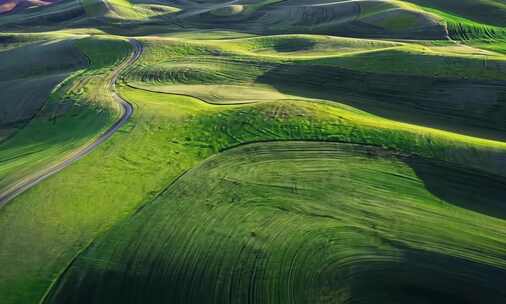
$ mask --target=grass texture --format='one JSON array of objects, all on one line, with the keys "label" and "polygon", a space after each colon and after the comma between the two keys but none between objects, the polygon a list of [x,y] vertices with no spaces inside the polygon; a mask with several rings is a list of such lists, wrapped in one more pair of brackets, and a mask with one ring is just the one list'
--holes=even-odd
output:
[{"label": "grass texture", "polygon": [[[311,142],[280,142],[253,144],[239,147],[210,158],[175,181],[158,197],[135,215],[114,228],[96,242],[73,262],[45,303],[109,303],[113,302],[144,303],[329,303],[389,303],[393,301],[416,303],[471,303],[476,302],[501,303],[506,295],[502,283],[506,275],[505,245],[502,233],[506,227],[503,199],[505,193],[504,180],[497,181],[452,167],[415,158],[406,158],[375,148],[352,145]],[[488,214],[474,212],[462,207],[480,195],[484,208],[495,211]]]},{"label": "grass texture", "polygon": [[[0,152],[0,188],[6,187],[13,182],[46,165],[58,160],[63,156],[91,140],[108,127],[116,118],[118,112],[104,84],[107,80],[107,74],[109,69],[123,59],[129,53],[129,45],[121,40],[91,40],[67,41],[63,43],[49,43],[48,47],[57,49],[51,53],[55,64],[51,65],[50,56],[44,56],[48,65],[36,65],[42,75],[41,79],[51,77],[51,70],[55,75],[56,80],[63,80],[58,68],[67,65],[79,63],[88,65],[88,58],[92,63],[87,68],[75,73],[59,86],[53,90],[55,80],[46,86],[45,91],[52,90],[49,97],[36,95],[33,91],[29,89],[10,97],[14,99],[11,103],[21,105],[16,97],[29,93],[35,95],[28,102],[25,109],[21,109],[18,113],[31,119],[12,136],[2,143],[2,148]],[[37,60],[37,56],[26,62],[25,70],[20,68],[21,61],[11,61],[11,67],[6,63],[6,77],[18,74],[20,78],[25,73],[31,73],[36,81],[37,69],[31,68],[32,60]],[[41,107],[39,104],[36,114],[32,110],[41,100],[46,103]],[[26,81],[17,81],[17,85],[23,84],[28,85],[32,77]],[[26,51],[14,50],[14,54],[19,53],[23,55]],[[72,56],[78,57],[78,61],[72,61]],[[109,53],[102,51],[105,47],[109,49]],[[11,111],[15,108],[5,105]],[[9,87],[10,91],[19,87]],[[46,50],[41,46],[39,50]]]},{"label": "grass texture", "polygon": [[[8,137],[21,128],[35,116],[44,105],[55,86],[65,79],[73,72],[86,66],[87,60],[74,45],[74,41],[53,41],[51,42],[40,42],[30,43],[9,49],[0,53],[0,59],[1,63],[0,88],[2,92],[2,101],[0,105],[0,141]],[[6,36],[4,40],[12,40],[14,44],[23,42],[18,40],[13,36]]]},{"label": "grass texture", "polygon": [[33,187],[0,209],[0,302],[5,303],[366,303],[504,303],[505,260],[506,110],[506,53],[502,2],[493,0],[434,1],[430,0],[390,1],[271,0],[209,1],[185,0],[168,3],[156,0],[64,1],[52,5],[1,16],[0,53],[1,119],[9,118],[0,147],[0,189],[69,153],[101,133],[117,118],[118,112],[107,85],[113,70],[131,51],[125,36],[137,36],[144,46],[143,56],[123,74],[117,90],[134,106],[134,115],[115,135],[83,159]]}]

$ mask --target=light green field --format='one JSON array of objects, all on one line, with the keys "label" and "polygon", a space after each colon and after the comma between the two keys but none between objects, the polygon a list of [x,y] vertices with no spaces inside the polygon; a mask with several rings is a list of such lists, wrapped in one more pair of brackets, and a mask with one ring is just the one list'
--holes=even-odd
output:
[{"label": "light green field", "polygon": [[434,1],[430,0],[389,1],[274,0],[204,1],[112,0],[68,1],[0,16],[0,194],[3,189],[62,159],[99,136],[117,120],[120,112],[111,92],[110,79],[133,50],[126,39],[134,37],[143,44],[143,56],[121,73],[116,92],[135,107],[133,115],[119,131],[84,158],[34,186],[0,208],[0,300],[1,304],[34,303],[409,303],[505,303],[504,283],[506,279],[506,34],[503,3],[493,0]]}]

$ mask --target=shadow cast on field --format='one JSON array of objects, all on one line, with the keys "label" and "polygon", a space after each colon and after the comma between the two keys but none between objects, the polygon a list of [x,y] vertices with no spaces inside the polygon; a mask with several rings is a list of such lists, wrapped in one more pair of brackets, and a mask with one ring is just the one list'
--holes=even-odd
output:
[{"label": "shadow cast on field", "polygon": [[319,64],[292,64],[278,64],[255,80],[260,83],[269,84],[284,94],[337,101],[378,116],[398,121],[440,129],[467,135],[496,140],[506,140],[506,83],[499,81],[486,81],[455,79],[446,79],[423,76],[416,76],[385,74],[355,71],[339,67]]},{"label": "shadow cast on field", "polygon": [[500,219],[506,219],[506,179],[498,176],[493,176],[477,170],[465,168],[460,166],[442,162],[411,157],[402,160],[414,170],[416,175],[423,181],[427,190],[437,197],[446,202],[462,208]]},{"label": "shadow cast on field", "polygon": [[[225,259],[222,254],[214,253],[212,247],[196,247],[192,249],[207,255],[207,259],[200,259],[190,253],[184,254],[185,260],[175,258],[162,249],[170,246],[174,252],[184,249],[184,242],[164,238],[164,243],[153,246],[148,239],[141,239],[137,233],[127,234],[125,240],[113,242],[115,232],[109,232],[84,251],[57,280],[43,303],[157,303],[263,303],[267,296],[290,293],[295,296],[289,303],[329,303],[340,302],[342,294],[346,294],[347,303],[360,303],[467,304],[478,303],[503,304],[506,296],[502,283],[506,277],[506,272],[502,269],[442,253],[411,248],[398,241],[382,239],[390,247],[380,248],[371,243],[362,243],[357,247],[345,243],[341,246],[356,253],[348,257],[345,264],[333,255],[335,248],[320,248],[307,243],[296,251],[285,251],[287,258],[273,269],[300,269],[292,274],[290,284],[271,284],[281,278],[272,275],[272,263],[239,264],[241,259]],[[297,252],[305,252],[306,256],[326,256],[316,268],[308,268],[303,270],[294,266]],[[227,252],[240,252],[241,257],[258,258],[258,251],[233,238],[228,243]],[[243,270],[232,277],[223,277],[223,270],[239,267]],[[266,244],[263,253],[267,257],[274,256],[276,248]],[[361,252],[361,246],[370,246],[374,252]],[[142,248],[150,247],[152,251],[147,257],[142,252]],[[361,230],[361,235],[367,238],[368,232]],[[122,231],[122,227],[117,225],[115,233]],[[199,280],[195,280],[195,272],[200,273]],[[236,284],[239,280],[248,284]],[[174,229],[170,224],[166,229]]]},{"label": "shadow cast on field", "polygon": [[363,297],[370,298],[363,303],[436,303],[469,304],[483,301],[487,303],[501,303],[506,296],[499,282],[506,278],[506,272],[497,268],[483,264],[473,262],[453,256],[435,252],[410,248],[398,243],[396,247],[402,248],[400,260],[382,262],[366,261],[344,268],[345,272],[354,273],[347,282],[350,288],[350,292],[358,299]]}]

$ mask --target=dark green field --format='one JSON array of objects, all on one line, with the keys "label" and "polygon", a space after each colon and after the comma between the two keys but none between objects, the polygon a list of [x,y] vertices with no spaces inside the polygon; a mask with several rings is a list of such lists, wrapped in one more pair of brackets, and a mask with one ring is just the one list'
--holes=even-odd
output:
[{"label": "dark green field", "polygon": [[235,0],[110,0],[54,1],[0,0],[0,277],[0,304],[227,303],[325,303],[506,304],[506,2],[499,0]]}]

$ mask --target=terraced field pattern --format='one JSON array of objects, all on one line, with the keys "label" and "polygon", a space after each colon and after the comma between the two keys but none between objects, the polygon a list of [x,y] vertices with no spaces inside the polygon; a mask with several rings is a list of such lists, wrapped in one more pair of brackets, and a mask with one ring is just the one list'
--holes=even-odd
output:
[{"label": "terraced field pattern", "polygon": [[0,0],[0,304],[23,304],[288,303],[387,304],[506,304],[506,0]]}]

